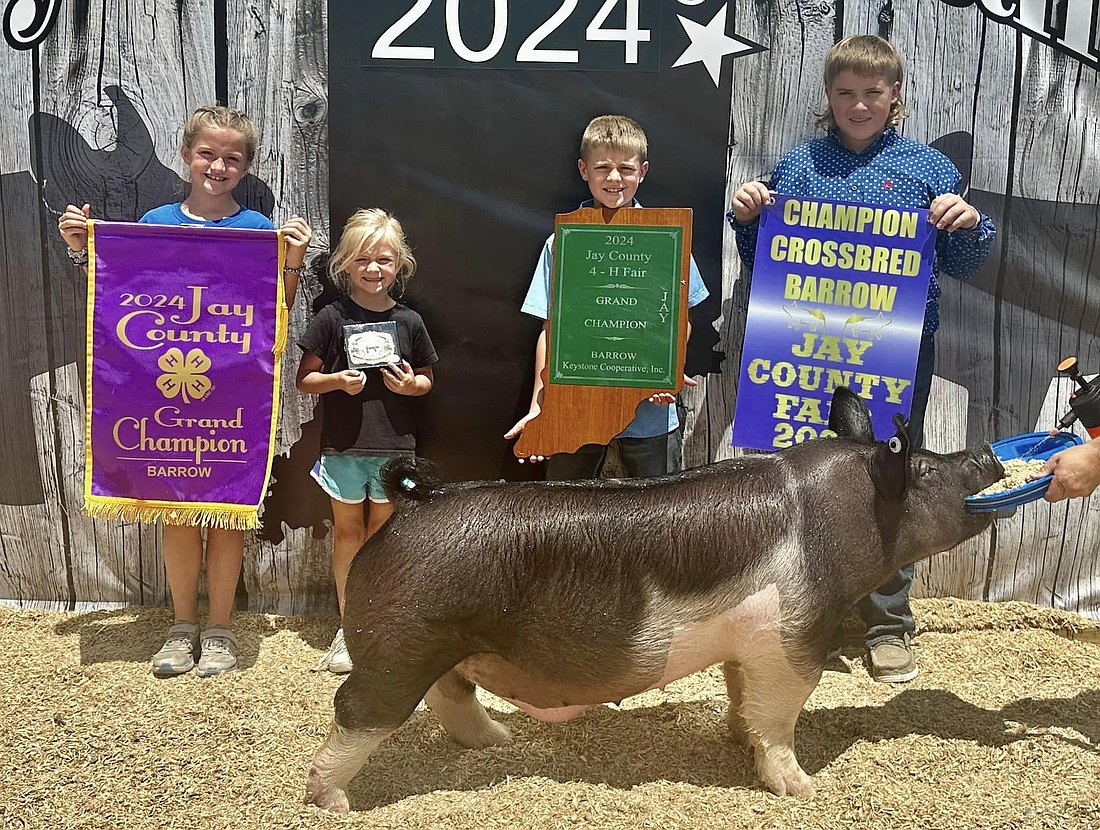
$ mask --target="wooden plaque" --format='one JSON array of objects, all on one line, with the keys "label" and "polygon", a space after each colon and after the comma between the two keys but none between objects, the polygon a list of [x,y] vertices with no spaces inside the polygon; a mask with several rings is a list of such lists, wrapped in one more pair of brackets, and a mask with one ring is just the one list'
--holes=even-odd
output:
[{"label": "wooden plaque", "polygon": [[574,451],[588,443],[606,444],[632,421],[638,404],[658,392],[678,393],[682,386],[687,332],[692,210],[685,208],[586,208],[557,216],[547,338],[547,359],[543,374],[543,397],[540,415],[528,422],[513,449],[516,457],[545,456]]}]

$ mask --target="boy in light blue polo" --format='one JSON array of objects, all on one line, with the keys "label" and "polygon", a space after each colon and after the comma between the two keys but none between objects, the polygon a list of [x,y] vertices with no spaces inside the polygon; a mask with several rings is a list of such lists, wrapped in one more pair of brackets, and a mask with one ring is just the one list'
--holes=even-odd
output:
[{"label": "boy in light blue polo", "polygon": [[[606,115],[592,119],[582,136],[578,172],[587,183],[593,198],[580,207],[600,206],[612,210],[627,206],[640,207],[634,196],[648,171],[647,140],[644,132],[636,122],[626,116]],[[681,471],[682,463],[678,455],[669,463],[668,443],[680,428],[673,393],[661,392],[640,403],[630,424],[615,438],[626,473],[632,477],[646,477]],[[543,389],[542,373],[547,360],[547,336],[554,239],[552,234],[546,241],[521,310],[545,321],[535,348],[535,380],[529,412],[504,435],[507,440],[519,437],[528,422],[540,414]],[[586,444],[575,452],[553,455],[547,461],[547,480],[598,479],[606,457],[608,445]],[[690,263],[688,305],[693,308],[707,298],[708,292],[692,256]],[[685,377],[685,385],[695,386],[694,380]],[[539,461],[543,457],[533,456],[530,460]]]}]

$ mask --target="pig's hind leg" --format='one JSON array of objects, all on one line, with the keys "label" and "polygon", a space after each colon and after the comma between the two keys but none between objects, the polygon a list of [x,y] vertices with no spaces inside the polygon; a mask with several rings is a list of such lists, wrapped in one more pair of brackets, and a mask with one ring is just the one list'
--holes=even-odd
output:
[{"label": "pig's hind leg", "polygon": [[813,780],[803,771],[795,755],[794,744],[795,725],[803,706],[815,687],[820,676],[820,667],[810,680],[791,663],[777,639],[773,646],[738,663],[728,663],[724,665],[731,706],[728,721],[734,739],[753,745],[757,772],[765,785],[777,794],[812,798],[814,794]]},{"label": "pig's hind leg", "polygon": [[424,697],[427,705],[439,719],[449,735],[460,744],[469,748],[483,748],[507,743],[512,738],[507,727],[491,719],[488,713],[476,698],[474,684],[453,670],[439,678]]}]

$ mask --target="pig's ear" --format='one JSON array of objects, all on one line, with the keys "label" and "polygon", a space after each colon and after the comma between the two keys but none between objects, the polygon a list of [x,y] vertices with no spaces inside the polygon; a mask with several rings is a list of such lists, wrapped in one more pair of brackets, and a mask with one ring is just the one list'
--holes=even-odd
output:
[{"label": "pig's ear", "polygon": [[847,387],[841,386],[834,391],[830,408],[829,428],[839,436],[869,443],[874,441],[873,427],[869,410],[865,402]]},{"label": "pig's ear", "polygon": [[878,446],[871,462],[871,475],[877,491],[883,499],[891,501],[900,501],[905,493],[909,467],[910,442],[907,423],[900,415],[895,415],[894,420],[898,431],[886,442]]}]

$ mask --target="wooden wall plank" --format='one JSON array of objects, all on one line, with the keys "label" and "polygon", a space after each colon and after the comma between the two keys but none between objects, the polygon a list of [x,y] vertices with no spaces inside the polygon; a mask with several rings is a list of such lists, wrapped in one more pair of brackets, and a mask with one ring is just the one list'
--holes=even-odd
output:
[{"label": "wooden wall plank", "polygon": [[[1096,235],[1100,228],[1100,165],[1093,131],[1100,99],[1100,78],[1049,47],[1021,35],[1020,90],[1010,192],[1013,197],[1006,210],[1003,268],[997,294],[1001,312],[994,366],[999,382],[994,401],[997,428],[1004,433],[1050,428],[1066,407],[1066,383],[1055,398],[1048,394],[1057,361],[1066,353],[1078,353],[1084,371],[1096,371],[1100,360],[1097,323],[1100,318],[1100,297],[1089,279],[1097,261]],[[1098,606],[1093,588],[1077,586],[1076,547],[1067,551],[1067,544],[1095,544],[1095,518],[1081,501],[1052,508],[1042,503],[1024,506],[1012,520],[998,528],[997,544],[990,570],[990,594],[1096,613]]]},{"label": "wooden wall plank", "polygon": [[[259,127],[263,141],[251,172],[272,190],[276,225],[294,213],[305,217],[314,233],[311,254],[328,248],[327,64],[327,4],[321,0],[270,0],[263,4],[232,0],[228,1],[229,104],[246,112]],[[294,372],[300,352],[292,345],[286,353],[277,452],[284,452],[301,437],[301,424],[313,417],[313,401],[295,390]],[[302,291],[292,311],[291,343],[302,333],[310,318],[308,289]]]},{"label": "wooden wall plank", "polygon": [[[262,144],[252,172],[273,191],[276,223],[296,213],[305,217],[314,232],[313,252],[328,249],[327,60],[327,4],[322,0],[270,0],[263,4],[232,0],[228,3],[229,103],[249,114],[261,130]],[[314,540],[310,528],[285,528],[286,536],[276,544],[256,536],[247,539],[244,576],[251,610],[299,613],[336,610],[332,584],[330,538]],[[298,393],[293,382],[301,350],[295,345],[311,319],[310,299],[321,287],[313,281],[303,281],[291,317],[290,345],[283,360],[281,408],[276,451],[286,454],[302,437],[302,425],[312,419],[317,398]],[[295,487],[316,488],[309,478],[293,482]],[[282,521],[280,516],[264,514],[265,523]],[[276,481],[274,487],[289,485]]]},{"label": "wooden wall plank", "polygon": [[49,443],[52,430],[40,426],[46,417],[48,396],[32,388],[33,381],[48,372],[43,341],[46,330],[46,298],[36,217],[40,208],[30,129],[34,98],[33,54],[17,52],[4,46],[0,51],[0,82],[8,111],[0,123],[0,321],[5,335],[0,342],[0,382],[5,390],[0,406],[5,428],[0,431],[0,455],[6,468],[0,490],[0,600],[28,607],[66,607],[70,602],[66,550],[56,526],[56,501],[47,502],[47,493],[57,493],[56,466],[45,463],[38,443]]},{"label": "wooden wall plank", "polygon": [[[1009,101],[1013,82],[1011,73],[994,70],[988,84],[979,93],[977,79],[986,72],[992,50],[983,51],[984,18],[973,9],[960,9],[944,3],[894,6],[893,22],[884,25],[880,19],[881,3],[872,0],[845,8],[855,13],[845,19],[845,35],[860,32],[882,33],[895,45],[907,69],[902,92],[909,114],[901,126],[902,135],[942,149],[955,163],[967,180],[976,166],[985,165],[983,175],[991,188],[1004,193],[1007,173],[1003,160],[1009,152],[1009,138],[1002,128],[987,132],[987,124],[978,120],[976,100],[999,97]],[[926,447],[941,452],[954,451],[990,437],[986,435],[975,436],[986,423],[971,424],[972,417],[987,423],[988,403],[993,397],[992,355],[994,306],[988,293],[941,273],[941,328],[937,336],[936,375],[926,417]],[[982,592],[992,533],[987,532],[948,553],[918,564],[914,580],[913,596],[943,595],[979,597]],[[992,49],[999,49],[1010,36],[1001,26],[994,34],[1000,35]],[[976,147],[980,139],[983,147],[979,161]],[[992,180],[997,171],[1003,176],[999,183]],[[971,371],[975,365],[986,367],[986,371]]]},{"label": "wooden wall plank", "polygon": [[[77,512],[65,516],[72,545],[69,569],[75,608],[79,603],[140,604],[162,604],[166,602],[167,586],[159,554],[159,529],[155,526],[133,522],[95,521]],[[43,466],[52,465],[55,458],[62,473],[58,491],[49,493],[45,507],[53,529],[64,527],[60,514],[67,504],[82,504],[84,467],[83,391],[81,375],[75,362],[56,369],[51,375],[40,375],[34,382],[35,399],[44,401],[49,394],[57,414],[55,427],[48,432],[45,424],[38,427],[39,436],[52,435],[53,441],[42,447]],[[48,411],[44,405],[35,409],[40,412]]]},{"label": "wooden wall plank", "polygon": [[246,577],[249,588],[249,609],[256,612],[289,615],[314,614],[337,614],[338,609],[331,563],[331,533],[321,538],[315,538],[308,527],[286,530],[286,538],[278,544],[260,540],[247,546],[247,557],[255,561],[247,567]]},{"label": "wooden wall plank", "polygon": [[[991,541],[991,529],[947,552],[918,563],[914,578],[914,594],[921,596],[953,596],[978,600],[982,596]],[[966,417],[970,392],[964,387],[936,375],[933,380],[930,398],[930,413],[935,416],[929,419],[925,443],[928,449],[939,452],[950,452],[966,447]]]},{"label": "wooden wall plank", "polygon": [[185,13],[172,2],[149,7],[120,2],[100,2],[69,8],[43,46],[39,81],[41,154],[37,178],[44,183],[45,201],[50,210],[36,229],[35,244],[49,253],[43,272],[50,278],[46,313],[53,357],[47,390],[35,398],[40,435],[48,436],[47,468],[63,471],[62,477],[46,495],[46,513],[56,518],[45,538],[65,551],[66,569],[52,578],[67,585],[71,603],[164,603],[166,590],[156,528],[132,524],[94,521],[82,515],[84,398],[83,394],[86,290],[85,276],[68,262],[55,225],[56,213],[69,201],[89,201],[96,217],[132,221],[150,207],[179,197],[179,142],[183,120],[195,105],[212,97],[212,69],[203,56],[212,54],[212,28],[202,22],[212,20],[212,0],[188,1]]},{"label": "wooden wall plank", "polygon": [[[0,505],[0,555],[4,563],[0,571],[0,599],[12,601],[22,607],[61,608],[72,607],[74,596],[69,584],[68,556],[59,533],[59,505],[56,469],[50,462],[53,455],[47,446],[41,446],[39,470],[43,483],[43,503],[35,505]],[[38,375],[30,391],[36,413],[41,415],[34,422],[35,437],[45,444],[49,442],[52,431],[47,425],[48,409],[45,403],[48,375]]]},{"label": "wooden wall plank", "polygon": [[[956,26],[965,25],[968,39],[954,52],[947,48],[954,33],[935,30],[941,49],[924,50],[925,58],[919,65],[909,64],[910,83],[915,72],[932,73],[933,82],[915,83],[909,102],[914,110],[936,110],[942,92],[955,100],[951,122],[940,121],[927,128],[922,140],[934,142],[955,160],[970,187],[966,198],[992,217],[1002,234],[1003,202],[1007,190],[1013,134],[1011,122],[1004,114],[1011,108],[1015,79],[1012,67],[1016,39],[1010,27],[990,25],[976,9],[958,9]],[[997,438],[993,431],[992,412],[996,375],[993,362],[996,300],[994,294],[1000,259],[999,247],[995,245],[981,273],[968,283],[950,279],[942,281],[941,329],[937,336],[937,379],[930,398],[926,440],[930,450],[949,451]],[[987,594],[987,578],[996,532],[989,532],[917,567],[915,593],[924,596],[955,596],[980,600]],[[970,78],[961,91],[970,100],[964,107],[959,103],[960,78]],[[961,141],[943,142],[941,136],[961,135]],[[910,26],[913,21],[900,17],[894,26]]]},{"label": "wooden wall plank", "polygon": [[[836,10],[829,3],[779,1],[772,3],[738,3],[736,17],[738,35],[767,46],[768,51],[734,60],[726,202],[745,180],[768,177],[780,155],[790,147],[814,136],[814,111],[820,111],[822,96],[821,74],[824,55],[833,43]],[[723,228],[722,316],[718,322],[719,346],[726,354],[722,374],[708,377],[701,388],[684,395],[685,403],[695,413],[693,429],[685,438],[685,466],[692,466],[739,455],[730,445],[749,286],[735,249],[732,229]]]}]

